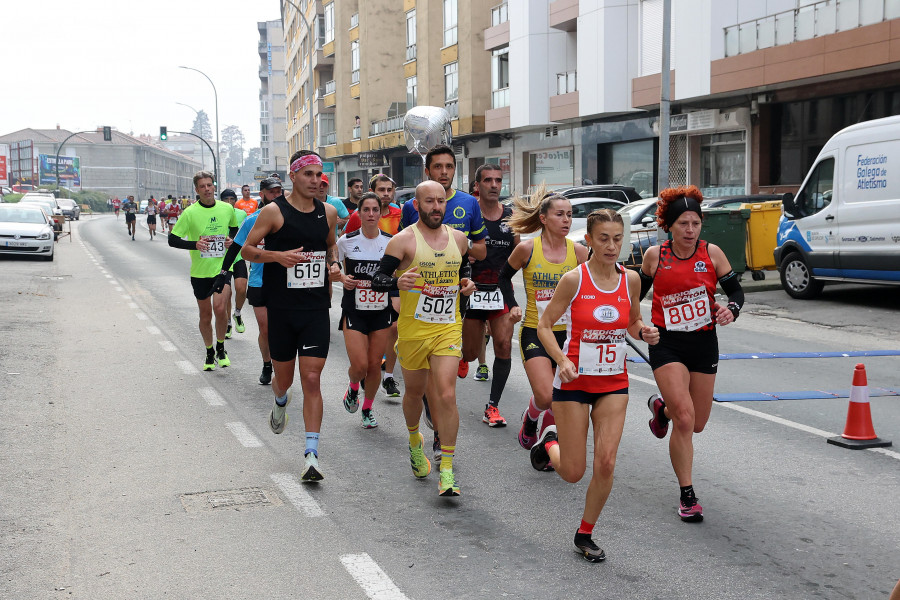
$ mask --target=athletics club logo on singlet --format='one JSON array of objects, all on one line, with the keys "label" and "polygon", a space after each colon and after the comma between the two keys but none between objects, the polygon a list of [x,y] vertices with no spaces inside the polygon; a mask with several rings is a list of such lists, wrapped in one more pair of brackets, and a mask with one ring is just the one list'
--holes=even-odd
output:
[{"label": "athletics club logo on singlet", "polygon": [[706,273],[707,271],[706,265],[705,261],[700,260],[702,261],[697,261],[694,266],[694,271],[700,273]]},{"label": "athletics club logo on singlet", "polygon": [[611,305],[602,305],[594,308],[593,315],[594,319],[602,323],[612,323],[618,320],[620,314],[617,308]]}]

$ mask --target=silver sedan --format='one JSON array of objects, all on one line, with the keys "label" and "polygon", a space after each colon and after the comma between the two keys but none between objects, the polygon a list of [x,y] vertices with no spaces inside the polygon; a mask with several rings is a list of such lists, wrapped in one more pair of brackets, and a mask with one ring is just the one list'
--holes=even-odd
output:
[{"label": "silver sedan", "polygon": [[38,204],[4,203],[0,205],[0,254],[13,254],[39,256],[48,261],[52,261],[54,257],[54,234],[50,218]]}]

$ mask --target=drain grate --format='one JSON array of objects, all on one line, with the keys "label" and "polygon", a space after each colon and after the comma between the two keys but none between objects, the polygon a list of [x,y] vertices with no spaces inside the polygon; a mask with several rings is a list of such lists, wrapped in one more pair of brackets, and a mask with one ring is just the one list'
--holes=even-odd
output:
[{"label": "drain grate", "polygon": [[283,503],[277,494],[273,490],[262,488],[242,488],[233,490],[211,491],[183,494],[180,498],[186,512],[214,511],[224,509],[236,509],[281,506]]}]

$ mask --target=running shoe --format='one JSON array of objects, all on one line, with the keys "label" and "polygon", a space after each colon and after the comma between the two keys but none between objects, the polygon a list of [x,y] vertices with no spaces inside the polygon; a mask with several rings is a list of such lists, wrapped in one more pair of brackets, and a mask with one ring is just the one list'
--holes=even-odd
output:
[{"label": "running shoe", "polygon": [[270,385],[272,378],[272,365],[264,365],[261,373],[259,377],[259,383],[262,385]]},{"label": "running shoe", "polygon": [[439,492],[440,496],[449,497],[460,496],[460,489],[455,480],[453,469],[440,469]]},{"label": "running shoe", "polygon": [[489,381],[489,367],[485,364],[480,364],[477,369],[473,378],[477,381],[482,381],[484,382]]},{"label": "running shoe", "polygon": [[361,411],[362,417],[362,427],[366,429],[373,429],[378,427],[378,424],[371,409],[364,409]]},{"label": "running shoe", "polygon": [[231,339],[232,337],[232,326],[230,322],[229,321],[227,328],[225,336],[225,339]]},{"label": "running shoe", "polygon": [[348,413],[355,413],[359,407],[358,399],[359,393],[359,389],[353,391],[348,383],[348,386],[343,397],[343,406]]},{"label": "running shoe", "polygon": [[464,379],[468,375],[469,369],[469,363],[463,359],[460,359],[458,369],[458,378]]},{"label": "running shoe", "polygon": [[654,417],[649,420],[649,427],[654,436],[661,439],[666,436],[669,426],[670,419],[666,417],[664,412],[665,404],[662,398],[658,394],[654,394],[648,398],[647,404]]},{"label": "running shoe", "polygon": [[518,436],[518,440],[520,444],[524,449],[529,450],[533,447],[537,440],[537,429],[538,423],[528,418],[527,407],[522,416],[522,424]]},{"label": "running shoe", "polygon": [[400,393],[399,389],[393,377],[386,377],[382,382],[382,387],[385,393],[389,397],[399,397]]},{"label": "running shoe", "polygon": [[440,464],[442,457],[441,443],[437,432],[434,433],[433,448],[433,458],[436,464]]},{"label": "running shoe", "polygon": [[555,425],[548,425],[544,430],[538,442],[530,449],[530,457],[531,463],[534,469],[540,471],[552,470],[550,458],[546,448],[546,444],[551,441],[555,441],[558,439]]},{"label": "running shoe", "polygon": [[501,416],[497,407],[490,404],[486,405],[482,421],[490,427],[505,427],[507,424],[506,420]]},{"label": "running shoe", "polygon": [[216,362],[215,349],[210,348],[206,350],[206,355],[203,368],[204,371],[211,371],[215,370],[216,366]]},{"label": "running shoe", "polygon": [[216,350],[216,359],[218,363],[218,366],[224,368],[230,366],[230,360],[223,346]]},{"label": "running shoe", "polygon": [[433,431],[434,431],[434,427],[427,398],[427,397],[423,395],[424,416],[424,420],[427,427]]},{"label": "running shoe", "polygon": [[291,403],[292,397],[292,390],[288,390],[286,403],[283,407],[278,405],[277,401],[273,400],[273,407],[270,413],[269,424],[271,430],[276,434],[281,434],[284,430],[288,421],[288,416],[286,412],[287,406]]},{"label": "running shoe", "polygon": [[591,538],[590,534],[576,532],[574,539],[575,551],[588,561],[596,563],[602,562],[606,558],[604,550],[596,545]]},{"label": "running shoe", "polygon": [[695,497],[689,498],[681,498],[678,514],[682,521],[687,522],[702,522],[703,520],[702,508]]},{"label": "running shoe", "polygon": [[425,478],[431,472],[431,464],[424,452],[424,436],[419,432],[420,441],[419,445],[414,447],[411,445],[409,446],[410,454],[410,463],[415,477],[420,478]]},{"label": "running shoe", "polygon": [[303,470],[301,473],[301,482],[318,482],[324,479],[319,466],[316,454],[314,452],[310,452],[305,455],[305,462]]},{"label": "running shoe", "polygon": [[238,333],[245,333],[245,325],[243,321],[241,316],[237,315],[234,315],[235,328]]}]

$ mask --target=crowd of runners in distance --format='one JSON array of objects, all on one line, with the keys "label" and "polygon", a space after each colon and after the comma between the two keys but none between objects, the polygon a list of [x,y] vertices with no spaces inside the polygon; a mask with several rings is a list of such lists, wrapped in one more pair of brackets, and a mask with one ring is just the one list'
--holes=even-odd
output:
[{"label": "crowd of runners in distance", "polygon": [[[340,303],[340,329],[350,364],[342,404],[348,413],[360,412],[362,428],[377,428],[374,403],[379,388],[388,396],[401,396],[394,374],[397,362],[403,375],[402,409],[408,432],[408,453],[413,476],[425,479],[437,465],[439,496],[460,496],[460,484],[453,466],[459,423],[455,380],[466,375],[470,361],[479,360],[474,379],[491,382],[481,420],[491,428],[507,426],[499,405],[511,371],[513,336],[517,322],[520,357],[532,391],[517,422],[519,443],[537,471],[554,471],[567,482],[579,482],[586,475],[588,432],[593,431],[592,472],[573,546],[587,561],[602,562],[606,553],[592,540],[593,530],[609,494],[628,401],[627,336],[648,345],[650,364],[660,391],[648,399],[650,432],[659,439],[669,435],[669,453],[680,491],[677,513],[685,523],[703,520],[702,508],[692,486],[693,438],[709,421],[718,359],[716,328],[733,322],[740,313],[744,293],[721,248],[702,240],[702,195],[694,185],[661,191],[656,221],[672,238],[649,250],[639,270],[628,270],[616,262],[625,237],[622,216],[607,209],[589,214],[584,245],[568,240],[573,210],[567,198],[540,190],[507,206],[499,201],[503,174],[498,165],[480,165],[470,194],[453,188],[456,166],[453,150],[441,145],[426,154],[424,180],[402,207],[393,203],[395,183],[386,175],[348,181],[348,198],[329,197],[320,155],[302,150],[291,156],[287,196],[277,176],[259,182],[260,203],[250,202],[250,187],[216,196],[212,174],[201,171],[192,179],[199,199],[188,206],[163,202],[146,216],[165,215],[170,246],[191,251],[190,278],[200,317],[199,329],[205,345],[204,371],[230,366],[224,340],[244,328],[241,312],[246,298],[259,324],[260,384],[271,385],[274,400],[267,422],[276,435],[286,430],[292,397],[301,398],[306,440],[301,482],[323,480],[319,446],[323,412],[321,376],[329,352],[332,302]],[[639,303],[652,290],[652,310],[646,321]],[[420,426],[423,421],[435,433],[430,453]],[[521,271],[525,298],[516,298],[513,281]],[[717,284],[729,299],[723,306],[715,300]],[[487,344],[493,347],[493,365],[484,358]],[[133,197],[123,207],[134,219]]]}]

